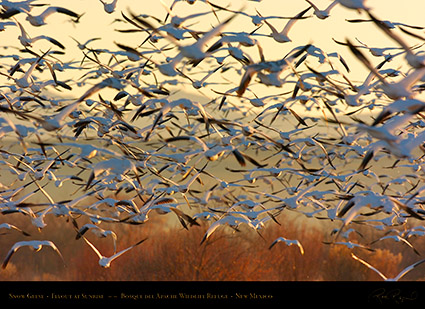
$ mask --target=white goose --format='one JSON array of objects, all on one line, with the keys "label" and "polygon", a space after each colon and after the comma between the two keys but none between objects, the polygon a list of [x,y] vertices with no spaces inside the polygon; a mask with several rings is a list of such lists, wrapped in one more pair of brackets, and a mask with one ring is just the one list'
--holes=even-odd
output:
[{"label": "white goose", "polygon": [[56,246],[52,241],[44,240],[33,240],[31,241],[20,241],[14,244],[7,254],[3,262],[2,267],[4,269],[6,268],[12,256],[16,251],[22,247],[27,246],[31,248],[36,252],[40,251],[44,245],[52,248],[59,256],[62,260],[64,262],[63,256],[62,255],[59,250]]},{"label": "white goose", "polygon": [[114,260],[135,247],[144,242],[147,238],[143,239],[139,241],[135,244],[131,246],[116,253],[109,257],[103,256],[95,246],[88,240],[83,235],[82,239],[83,238],[87,244],[91,247],[98,257],[99,259],[99,265],[104,268],[109,268]]},{"label": "white goose", "polygon": [[304,0],[307,2],[313,7],[314,11],[314,15],[318,17],[320,19],[325,19],[329,17],[330,16],[330,12],[339,2],[336,0],[332,1],[325,9],[319,9],[313,2],[309,0]]},{"label": "white goose", "polygon": [[409,272],[420,265],[424,262],[425,262],[425,259],[419,261],[409,266],[404,269],[396,276],[392,278],[389,278],[377,269],[362,259],[358,257],[352,253],[351,255],[353,259],[354,259],[376,272],[383,280],[388,281],[398,281]]},{"label": "white goose", "polygon": [[303,15],[312,7],[310,7],[306,9],[297,14],[294,18],[290,19],[285,26],[281,31],[279,31],[265,19],[264,18],[264,23],[266,23],[272,32],[270,35],[276,42],[283,43],[290,42],[292,41],[290,37],[289,36],[289,32],[297,21],[303,17]]},{"label": "white goose", "polygon": [[41,26],[46,25],[46,19],[50,16],[55,13],[59,13],[67,15],[75,18],[79,18],[81,16],[76,13],[68,9],[61,7],[51,6],[46,9],[39,15],[33,15],[26,11],[27,15],[26,20],[27,20],[31,23],[30,24],[37,27]]}]

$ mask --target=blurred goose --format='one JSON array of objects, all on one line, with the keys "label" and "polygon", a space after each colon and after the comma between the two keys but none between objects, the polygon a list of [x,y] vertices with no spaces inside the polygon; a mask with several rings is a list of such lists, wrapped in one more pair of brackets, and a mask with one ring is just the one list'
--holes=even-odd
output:
[{"label": "blurred goose", "polygon": [[33,43],[39,40],[46,40],[59,47],[62,49],[65,49],[64,45],[63,45],[59,42],[57,40],[45,35],[41,35],[31,38],[29,36],[26,31],[23,27],[21,23],[20,23],[16,21],[14,22],[19,26],[21,33],[21,35],[17,37],[21,43],[24,47],[31,47]]},{"label": "blurred goose", "polygon": [[320,19],[325,19],[329,17],[330,16],[330,12],[339,2],[336,0],[332,1],[328,6],[326,9],[322,10],[317,7],[313,2],[309,0],[304,0],[307,2],[313,7],[314,11],[314,15],[315,15]]},{"label": "blurred goose", "polygon": [[385,33],[393,40],[397,43],[403,48],[406,53],[405,58],[409,65],[417,69],[423,68],[425,65],[425,55],[421,54],[415,54],[410,46],[409,47],[403,38],[402,38],[388,27],[385,23],[375,17],[372,13],[368,12],[368,14],[372,21]]},{"label": "blurred goose", "polygon": [[46,25],[46,19],[50,16],[55,13],[59,13],[76,18],[78,18],[81,16],[76,13],[68,9],[61,7],[51,6],[46,9],[39,15],[33,15],[28,12],[27,11],[27,15],[26,19],[30,22],[30,24],[37,27],[41,26]]},{"label": "blurred goose", "polygon": [[28,246],[36,252],[40,251],[44,245],[52,248],[59,256],[62,260],[64,262],[62,255],[56,246],[52,241],[44,240],[33,240],[31,241],[20,241],[14,244],[7,254],[3,262],[2,267],[4,269],[6,268],[12,256],[16,251],[22,247]]},{"label": "blurred goose", "polygon": [[351,255],[353,259],[354,259],[376,272],[383,280],[388,281],[398,281],[409,272],[420,265],[424,262],[425,262],[425,259],[419,261],[411,265],[410,265],[404,269],[396,276],[392,278],[389,278],[377,269],[362,259],[358,257],[352,253]]},{"label": "blurred goose", "polygon": [[302,245],[301,244],[298,240],[289,240],[283,237],[277,237],[279,238],[275,239],[269,247],[269,249],[271,249],[278,243],[282,242],[286,244],[288,246],[295,245],[299,247],[300,252],[303,256],[304,253],[304,250]]},{"label": "blurred goose", "polygon": [[144,242],[147,238],[143,239],[139,241],[135,244],[131,246],[116,253],[109,257],[103,256],[99,251],[88,239],[83,236],[84,237],[82,237],[85,241],[92,249],[95,252],[99,259],[99,265],[104,268],[109,268],[114,260],[130,250]]},{"label": "blurred goose", "polygon": [[12,224],[5,223],[1,223],[3,224],[0,224],[0,229],[4,229],[13,230],[19,231],[21,233],[26,236],[30,236],[30,234],[29,234],[16,226]]},{"label": "blurred goose", "polygon": [[112,0],[111,2],[107,2],[103,0],[99,0],[103,5],[105,13],[111,14],[115,11],[117,4],[118,0]]},{"label": "blurred goose", "polygon": [[223,22],[216,26],[211,30],[203,34],[195,43],[187,45],[183,45],[177,40],[173,37],[167,34],[163,34],[155,27],[148,22],[132,14],[133,18],[145,27],[153,31],[157,34],[166,38],[172,43],[175,44],[180,51],[172,60],[163,64],[158,65],[158,69],[165,75],[170,76],[174,76],[178,74],[175,69],[178,63],[184,58],[188,58],[192,60],[199,60],[203,59],[209,55],[204,51],[208,42],[214,37],[220,34],[223,28],[234,18],[236,14],[233,15],[227,19]]},{"label": "blurred goose", "polygon": [[282,43],[290,42],[292,41],[289,36],[289,32],[297,21],[301,18],[303,17],[303,15],[312,7],[310,7],[306,9],[297,14],[294,18],[290,19],[285,26],[281,31],[279,31],[265,19],[264,21],[268,26],[272,32],[270,36],[277,42]]},{"label": "blurred goose", "polygon": [[338,4],[339,3],[346,8],[355,10],[359,11],[363,10],[368,11],[371,9],[366,5],[367,0],[337,0]]}]

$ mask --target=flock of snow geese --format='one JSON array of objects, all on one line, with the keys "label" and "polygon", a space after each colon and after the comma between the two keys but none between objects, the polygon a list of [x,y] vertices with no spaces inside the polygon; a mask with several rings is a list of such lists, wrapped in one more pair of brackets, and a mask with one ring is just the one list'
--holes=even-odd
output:
[{"label": "flock of snow geese", "polygon": [[[248,1],[238,10],[223,1],[174,0],[171,4],[161,1],[165,13],[160,17],[131,10],[118,10],[119,1],[100,1],[99,10],[105,17],[114,16],[116,22],[129,28],[116,30],[123,34],[123,42],[114,42],[115,49],[95,47],[103,38],[93,38],[83,43],[73,37],[81,59],[64,61],[68,48],[56,38],[42,34],[51,15],[70,20],[78,27],[83,13],[30,0],[12,1],[1,0],[0,25],[2,31],[18,28],[17,46],[4,48],[9,54],[0,57],[0,145],[1,164],[0,211],[4,220],[19,213],[40,231],[46,226],[46,217],[66,217],[74,225],[77,241],[83,239],[99,258],[99,265],[107,268],[113,260],[146,240],[137,240],[133,246],[117,252],[119,234],[102,227],[106,224],[148,224],[150,212],[176,217],[185,230],[206,223],[208,228],[200,244],[208,242],[217,230],[237,231],[251,229],[259,233],[270,224],[281,224],[279,216],[297,212],[308,219],[338,224],[329,234],[331,244],[373,250],[373,244],[387,238],[411,246],[420,257],[421,250],[414,249],[410,238],[425,236],[424,180],[425,102],[420,94],[425,88],[425,51],[420,50],[425,42],[423,27],[384,20],[362,0],[334,0],[321,10],[313,0],[298,0],[306,5],[304,10],[289,16],[268,16],[261,13],[261,1]],[[356,12],[360,17],[344,21],[353,24],[367,23],[394,44],[387,47],[369,46],[355,37],[333,38],[333,43],[346,52],[324,51],[309,37],[302,46],[294,46],[290,31],[308,19],[324,23],[332,19],[332,11],[339,6],[343,12]],[[16,251],[25,246],[38,251],[49,246],[64,260],[60,250],[51,240],[33,240],[24,226],[4,222],[0,229],[22,234],[23,240],[14,244],[4,257],[3,268],[7,266]],[[115,255],[106,258],[94,245],[96,239],[88,240],[88,230],[98,237],[112,237]],[[349,237],[360,226],[385,233],[383,237],[370,244]],[[282,236],[267,245],[271,250],[280,243],[298,246],[302,255],[305,251],[300,241]],[[367,74],[362,82],[348,79],[351,65],[364,68]],[[267,59],[265,48],[278,48],[286,53],[279,59]],[[138,45],[124,44],[125,33],[141,36]],[[392,280],[397,280],[425,261],[420,259]],[[387,278],[368,263],[353,253],[352,258]],[[175,9],[198,7],[200,12],[183,14]],[[179,92],[188,86],[198,97]],[[203,31],[198,23],[208,19],[208,28]],[[234,30],[243,19],[246,31]],[[66,72],[78,78],[60,79]],[[277,26],[283,19],[286,23],[281,31]],[[48,49],[39,49],[42,40]]]}]

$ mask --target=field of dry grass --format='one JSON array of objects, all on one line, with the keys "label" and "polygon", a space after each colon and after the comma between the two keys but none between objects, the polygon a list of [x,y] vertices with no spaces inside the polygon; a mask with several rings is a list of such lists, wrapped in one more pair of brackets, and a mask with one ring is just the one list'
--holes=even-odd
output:
[{"label": "field of dry grass", "polygon": [[[29,227],[32,238],[52,240],[58,246],[66,262],[65,267],[57,255],[49,248],[44,248],[38,252],[34,252],[27,248],[20,249],[14,255],[6,268],[0,271],[0,281],[207,281],[377,281],[382,280],[377,274],[351,257],[351,252],[364,259],[388,276],[395,276],[404,268],[422,258],[409,247],[398,244],[391,240],[381,241],[371,246],[375,251],[370,251],[358,248],[350,249],[342,245],[331,245],[324,243],[330,239],[329,230],[310,226],[306,220],[294,218],[286,220],[280,217],[280,225],[273,222],[259,234],[250,230],[235,231],[227,227],[222,227],[205,243],[199,244],[208,226],[206,223],[185,229],[180,225],[167,222],[165,216],[156,216],[147,225],[108,226],[118,234],[117,245],[118,251],[148,236],[147,241],[115,260],[107,270],[99,266],[97,256],[82,239],[75,240],[76,232],[71,223],[64,218],[46,218],[47,226],[40,231]],[[25,236],[15,231],[7,231],[7,234],[0,235],[0,255],[3,259],[12,245],[17,241],[24,240]],[[110,237],[101,239],[88,231],[86,235],[104,255],[113,255],[113,243]],[[280,235],[288,239],[298,239],[304,248],[304,254],[296,247],[280,243],[269,249],[270,244]],[[425,267],[419,267],[402,278],[408,281],[425,280]],[[423,248],[423,240],[420,238],[411,240],[416,248]],[[373,239],[378,235],[367,235],[371,230],[365,230],[365,234],[351,236]],[[29,223],[23,218],[16,218],[22,221],[15,224],[22,226]]]}]

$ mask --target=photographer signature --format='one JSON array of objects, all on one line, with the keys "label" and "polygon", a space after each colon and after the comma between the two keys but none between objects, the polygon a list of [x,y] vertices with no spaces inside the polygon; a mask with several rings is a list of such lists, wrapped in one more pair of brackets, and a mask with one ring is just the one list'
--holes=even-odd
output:
[{"label": "photographer signature", "polygon": [[375,290],[369,295],[369,301],[376,301],[380,303],[391,302],[396,304],[400,304],[417,300],[418,299],[418,295],[417,291],[413,290],[414,291],[405,292],[400,289],[397,288],[388,290],[384,288],[380,288]]}]

